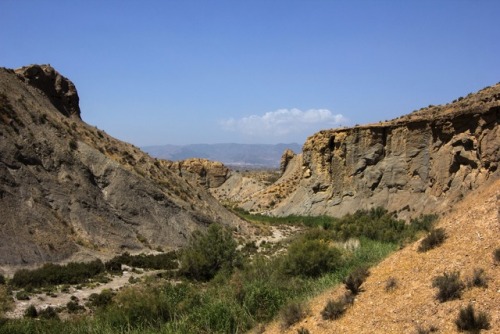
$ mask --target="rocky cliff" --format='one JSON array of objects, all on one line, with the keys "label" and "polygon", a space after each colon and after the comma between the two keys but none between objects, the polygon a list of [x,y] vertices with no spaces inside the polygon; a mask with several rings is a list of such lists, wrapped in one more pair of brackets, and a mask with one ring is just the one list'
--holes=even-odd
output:
[{"label": "rocky cliff", "polygon": [[[243,208],[278,215],[302,214],[315,215],[325,214],[339,216],[361,209],[382,206],[397,213],[403,219],[424,213],[445,211],[467,193],[490,179],[498,178],[500,155],[500,131],[498,126],[500,113],[500,83],[445,105],[428,107],[394,120],[370,125],[321,131],[308,138],[304,145],[302,154],[292,158],[287,154],[285,158],[287,169],[295,168],[295,172],[300,174],[299,182],[289,183],[287,194],[277,194],[270,208],[263,210],[265,201],[259,193],[241,204]],[[295,159],[301,163],[292,164]]]},{"label": "rocky cliff", "polygon": [[115,139],[98,129],[81,121],[76,89],[72,82],[47,65],[34,65],[17,70],[0,68],[0,217],[0,232],[2,241],[0,245],[0,265],[25,265],[70,259],[86,259],[90,257],[106,257],[126,250],[133,251],[162,248],[169,249],[184,245],[192,232],[213,222],[219,222],[237,228],[244,226],[243,222],[222,207],[205,189],[181,177],[169,168],[170,162],[154,159],[133,146]]}]

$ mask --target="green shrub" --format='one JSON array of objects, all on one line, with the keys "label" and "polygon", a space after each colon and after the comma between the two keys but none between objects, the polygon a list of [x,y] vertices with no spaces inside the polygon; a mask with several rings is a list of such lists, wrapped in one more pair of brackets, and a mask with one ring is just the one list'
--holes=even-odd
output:
[{"label": "green shrub", "polygon": [[24,313],[24,317],[29,318],[34,318],[38,317],[38,312],[35,306],[33,305],[29,305],[27,309],[26,309]]},{"label": "green shrub", "polygon": [[369,270],[365,267],[359,267],[352,271],[344,280],[345,287],[355,295],[359,294],[361,291],[361,286],[369,275]]},{"label": "green shrub", "polygon": [[301,320],[307,315],[307,311],[303,304],[299,302],[291,302],[285,306],[282,310],[281,314],[282,324],[283,328],[288,328]]},{"label": "green shrub", "polygon": [[435,248],[443,243],[447,236],[444,229],[442,228],[438,228],[436,229],[432,229],[430,232],[421,242],[418,249],[419,252],[425,252],[431,249]]},{"label": "green shrub", "polygon": [[30,300],[30,297],[28,293],[24,290],[21,290],[16,293],[16,299],[19,300]]},{"label": "green shrub", "polygon": [[310,331],[307,329],[303,327],[302,327],[298,329],[297,330],[297,334],[310,334]]},{"label": "green shrub", "polygon": [[3,274],[0,274],[0,285],[4,285],[6,282],[5,278]]},{"label": "green shrub", "polygon": [[171,252],[158,254],[148,254],[150,255],[143,254],[135,255],[131,255],[127,252],[115,257],[106,263],[105,266],[108,271],[115,272],[121,272],[121,265],[123,264],[132,267],[142,268],[146,269],[167,270],[176,269],[178,268],[177,257],[177,253],[174,251]]},{"label": "green shrub", "polygon": [[113,298],[115,294],[111,290],[107,289],[103,289],[100,294],[94,293],[91,294],[88,299],[89,301],[90,306],[97,307],[104,307],[110,304],[111,304]]},{"label": "green shrub", "polygon": [[332,247],[327,243],[321,240],[315,240],[301,239],[292,243],[284,260],[284,272],[289,275],[295,276],[312,277],[317,277],[323,274],[334,270],[340,266],[342,262],[341,257],[341,252],[336,248]]},{"label": "green shrub", "polygon": [[79,305],[78,301],[70,300],[66,305],[66,306],[68,313],[77,313],[81,311],[85,310],[85,307],[81,305]]},{"label": "green shrub", "polygon": [[38,313],[39,317],[43,319],[59,319],[58,315],[56,311],[53,307],[49,306],[47,308],[43,309],[41,309]]},{"label": "green shrub", "polygon": [[438,288],[438,292],[435,297],[441,302],[447,301],[460,298],[463,291],[465,287],[464,283],[460,279],[460,272],[455,272],[449,273],[445,272],[442,276],[437,276],[433,279],[432,286]]},{"label": "green shrub", "polygon": [[471,303],[465,308],[461,308],[458,316],[455,322],[457,328],[461,331],[468,331],[474,333],[479,333],[482,329],[486,330],[490,328],[490,319],[489,315],[484,312],[480,312],[477,315]]},{"label": "green shrub", "polygon": [[181,264],[180,273],[189,278],[201,281],[207,281],[213,278],[219,270],[224,269],[230,271],[234,266],[238,264],[239,257],[236,250],[237,244],[234,240],[230,231],[219,224],[211,224],[205,234],[198,231],[194,232],[188,246],[183,251],[181,257]]},{"label": "green shrub", "polygon": [[16,287],[25,287],[29,286],[34,287],[40,287],[49,285],[70,284],[76,284],[85,282],[89,279],[105,271],[104,265],[101,260],[96,260],[88,263],[78,263],[72,262],[65,265],[60,265],[49,263],[44,265],[40,268],[33,270],[22,269],[17,271],[11,281],[11,284]]}]

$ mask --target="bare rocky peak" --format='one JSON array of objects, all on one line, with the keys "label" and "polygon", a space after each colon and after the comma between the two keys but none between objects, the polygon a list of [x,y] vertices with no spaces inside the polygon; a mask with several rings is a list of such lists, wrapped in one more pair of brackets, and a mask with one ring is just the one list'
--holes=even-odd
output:
[{"label": "bare rocky peak", "polygon": [[15,70],[15,73],[23,80],[27,83],[37,88],[46,95],[54,106],[64,115],[69,117],[74,116],[80,118],[79,97],[75,86],[70,80],[63,76],[52,67],[49,65],[30,65]]},{"label": "bare rocky peak", "polygon": [[244,222],[221,206],[204,188],[180,176],[169,168],[170,162],[152,158],[133,145],[122,142],[79,119],[78,96],[72,83],[50,67],[33,65],[16,71],[0,67],[0,217],[0,232],[2,239],[0,246],[0,271],[11,265],[26,266],[52,261],[85,260],[97,257],[106,258],[125,251],[138,252],[156,249],[174,249],[185,245],[193,231],[206,228],[210,223],[219,222],[240,231],[245,228]]}]

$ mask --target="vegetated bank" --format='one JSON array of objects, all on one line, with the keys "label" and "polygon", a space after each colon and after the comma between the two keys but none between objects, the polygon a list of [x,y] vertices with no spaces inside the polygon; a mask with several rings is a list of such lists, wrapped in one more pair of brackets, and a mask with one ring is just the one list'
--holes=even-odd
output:
[{"label": "vegetated bank", "polygon": [[[277,218],[244,215],[263,224],[299,224],[305,226],[304,232],[284,242],[288,251],[280,256],[261,255],[256,247],[245,246],[240,252],[230,230],[213,223],[206,233],[195,233],[190,243],[179,256],[180,268],[177,272],[151,277],[144,283],[125,288],[117,292],[105,291],[82,304],[76,301],[59,312],[35,321],[28,315],[23,319],[1,321],[0,333],[22,332],[27,333],[52,333],[63,329],[67,333],[91,332],[96,333],[241,333],[255,326],[261,326],[281,313],[284,325],[289,325],[301,317],[303,310],[304,300],[342,281],[355,270],[373,265],[393,251],[413,240],[418,234],[432,229],[432,217],[423,217],[408,224],[393,218],[388,212],[382,209],[358,212],[340,219],[325,217],[299,217]],[[94,316],[82,316],[91,310]],[[56,320],[64,315],[67,320]]]}]

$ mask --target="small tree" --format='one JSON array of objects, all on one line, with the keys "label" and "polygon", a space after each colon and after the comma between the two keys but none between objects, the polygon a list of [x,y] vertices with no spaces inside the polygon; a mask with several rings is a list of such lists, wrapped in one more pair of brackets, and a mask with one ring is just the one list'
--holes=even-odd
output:
[{"label": "small tree", "polygon": [[219,270],[224,269],[231,270],[237,264],[238,256],[236,248],[237,244],[234,240],[230,231],[219,224],[211,224],[205,234],[198,231],[194,232],[189,244],[182,253],[181,258],[181,267],[180,272],[186,277],[201,281],[207,281],[213,278]]}]

